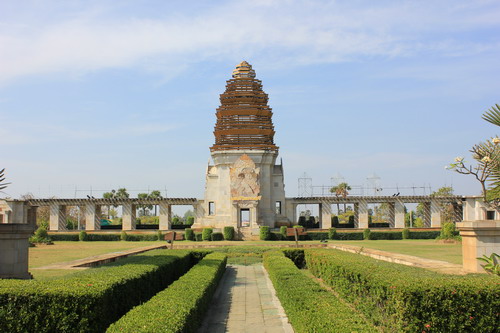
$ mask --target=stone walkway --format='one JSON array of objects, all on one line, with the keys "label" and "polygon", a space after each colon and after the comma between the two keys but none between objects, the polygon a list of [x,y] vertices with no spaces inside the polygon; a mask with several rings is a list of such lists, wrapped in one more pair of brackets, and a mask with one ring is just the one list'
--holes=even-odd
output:
[{"label": "stone walkway", "polygon": [[268,333],[293,333],[293,330],[276,295],[271,282],[261,263],[248,266],[238,265],[228,265],[225,273],[212,300],[212,304],[198,333],[220,333],[224,332],[237,333],[243,332]]}]

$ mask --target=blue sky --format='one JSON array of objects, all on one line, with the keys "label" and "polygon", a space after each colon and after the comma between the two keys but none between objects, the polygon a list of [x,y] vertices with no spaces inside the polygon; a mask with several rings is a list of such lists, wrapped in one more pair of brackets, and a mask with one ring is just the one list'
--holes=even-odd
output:
[{"label": "blue sky", "polygon": [[472,145],[497,134],[495,127],[481,119],[481,114],[500,100],[500,20],[500,2],[495,1],[100,1],[1,1],[0,8],[0,168],[5,167],[10,185],[5,194],[14,198],[30,191],[37,196],[85,197],[91,187],[95,196],[110,188],[126,187],[134,194],[154,189],[167,190],[169,197],[203,197],[205,166],[210,156],[218,98],[235,65],[244,59],[252,64],[270,97],[276,131],[275,140],[284,163],[287,196],[297,196],[297,180],[304,171],[312,178],[314,185],[330,185],[332,176],[340,174],[352,185],[366,185],[366,177],[375,172],[389,196],[395,187],[429,186],[434,190],[444,185],[453,185],[457,194],[479,194],[479,185],[472,179],[443,169],[458,155],[471,160],[468,150]]}]

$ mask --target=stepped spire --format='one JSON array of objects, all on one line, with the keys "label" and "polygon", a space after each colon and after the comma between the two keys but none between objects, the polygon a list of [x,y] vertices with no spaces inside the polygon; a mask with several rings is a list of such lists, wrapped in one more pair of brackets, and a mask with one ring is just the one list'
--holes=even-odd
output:
[{"label": "stepped spire", "polygon": [[257,150],[278,151],[278,147],[275,145],[273,140],[275,131],[272,121],[272,113],[271,108],[267,105],[268,101],[268,96],[262,89],[262,85],[260,80],[255,79],[255,72],[250,64],[246,61],[242,61],[233,72],[232,79],[227,81],[225,92],[220,95],[221,106],[216,110],[217,121],[214,132],[215,138],[215,144],[211,147],[211,151],[230,150]]}]

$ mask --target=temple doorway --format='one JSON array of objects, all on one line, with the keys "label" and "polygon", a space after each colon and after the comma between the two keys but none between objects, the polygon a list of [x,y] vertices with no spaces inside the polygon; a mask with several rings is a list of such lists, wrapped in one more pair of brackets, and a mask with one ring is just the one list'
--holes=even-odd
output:
[{"label": "temple doorway", "polygon": [[241,208],[240,211],[240,223],[241,227],[249,227],[250,225],[250,209],[246,208]]}]

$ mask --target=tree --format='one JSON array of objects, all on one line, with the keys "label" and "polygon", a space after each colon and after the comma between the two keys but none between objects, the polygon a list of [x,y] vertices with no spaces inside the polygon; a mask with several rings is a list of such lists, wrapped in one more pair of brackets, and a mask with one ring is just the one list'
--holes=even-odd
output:
[{"label": "tree", "polygon": [[1,170],[0,171],[0,191],[8,187],[7,186],[12,183],[9,183],[5,182],[6,177],[4,175],[5,168]]},{"label": "tree", "polygon": [[[452,222],[454,218],[454,208],[452,203],[444,201],[439,203],[439,208],[441,212],[441,217],[443,222]],[[438,189],[430,194],[430,197],[449,197],[453,196],[453,188],[444,186]],[[425,220],[425,208],[423,203],[419,203],[416,208],[416,217],[423,221]]]},{"label": "tree", "polygon": [[[103,198],[107,199],[111,199],[115,198],[116,191],[114,190],[110,191],[112,192],[106,192],[103,194]],[[107,205],[107,217],[109,220],[110,216],[111,205]]]},{"label": "tree", "polygon": [[[149,198],[152,199],[162,199],[161,191],[157,190],[154,190],[149,194]],[[154,215],[157,216],[157,205],[154,205]]]},{"label": "tree", "polygon": [[[336,197],[342,196],[345,199],[349,194],[348,190],[349,192],[351,189],[351,187],[345,182],[343,182],[338,185],[331,188],[330,191],[331,193],[335,193]],[[346,212],[346,204],[344,201],[344,212]],[[337,208],[339,212],[339,205],[337,202]]]},{"label": "tree", "polygon": [[[461,174],[470,175],[474,176],[481,186],[483,199],[490,207],[500,212],[500,146],[499,148],[500,138],[494,136],[491,140],[477,144],[470,149],[473,159],[478,163],[474,166],[466,163],[463,157],[457,157],[453,163],[446,167],[446,168]],[[494,125],[500,126],[500,105],[497,104],[483,114],[482,118]]]},{"label": "tree", "polygon": [[[137,205],[139,209],[142,209],[142,216],[147,216],[147,210],[151,210],[153,207],[153,205],[139,204],[141,205]],[[139,193],[138,195],[138,199],[149,199],[150,197],[148,193]]]}]

